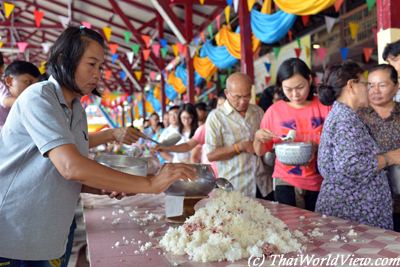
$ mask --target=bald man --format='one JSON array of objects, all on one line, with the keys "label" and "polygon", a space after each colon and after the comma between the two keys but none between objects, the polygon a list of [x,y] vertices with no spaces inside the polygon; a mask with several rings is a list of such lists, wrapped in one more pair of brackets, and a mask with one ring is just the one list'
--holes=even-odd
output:
[{"label": "bald man", "polygon": [[251,197],[256,197],[256,192],[258,197],[265,197],[271,190],[271,181],[267,179],[264,167],[260,158],[254,154],[253,143],[255,133],[259,128],[261,120],[263,116],[263,110],[259,107],[250,103],[251,96],[252,80],[246,75],[238,72],[229,76],[227,80],[225,93],[227,99],[224,104],[209,115],[206,122],[206,142],[205,146],[208,160],[216,162],[219,176],[227,179],[233,184],[234,188]]}]

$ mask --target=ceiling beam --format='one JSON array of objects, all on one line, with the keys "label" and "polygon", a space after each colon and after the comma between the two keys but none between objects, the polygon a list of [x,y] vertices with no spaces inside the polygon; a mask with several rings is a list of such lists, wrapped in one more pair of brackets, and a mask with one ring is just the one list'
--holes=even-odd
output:
[{"label": "ceiling beam", "polygon": [[[201,5],[199,1],[197,0],[169,0],[170,2],[170,4],[174,4],[193,5]],[[226,7],[227,5],[227,4],[226,0],[205,0],[202,6],[208,5],[215,6],[221,6]]]},{"label": "ceiling beam", "polygon": [[51,24],[41,24],[40,27],[36,27],[36,24],[32,23],[33,24],[26,23],[22,23],[16,22],[12,23],[9,21],[2,21],[1,23],[0,21],[0,26],[5,29],[11,29],[9,28],[18,29],[30,29],[34,28],[39,29],[61,29],[62,31],[63,27],[61,25]]}]

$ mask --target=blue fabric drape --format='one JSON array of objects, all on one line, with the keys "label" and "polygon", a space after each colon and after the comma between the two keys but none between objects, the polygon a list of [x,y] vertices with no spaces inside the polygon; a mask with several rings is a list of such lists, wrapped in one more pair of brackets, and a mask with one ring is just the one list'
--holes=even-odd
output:
[{"label": "blue fabric drape", "polygon": [[178,95],[177,93],[172,86],[167,83],[165,83],[164,90],[165,88],[165,93],[168,99],[171,101],[175,100]]},{"label": "blue fabric drape", "polygon": [[251,12],[251,26],[253,34],[258,38],[261,42],[269,44],[275,43],[285,36],[293,25],[296,19],[296,15],[286,13],[281,10],[273,14],[264,14],[254,9]]},{"label": "blue fabric drape", "polygon": [[140,117],[144,118],[143,113],[143,108],[142,101],[138,101],[138,109]]},{"label": "blue fabric drape", "polygon": [[[187,87],[188,86],[187,75],[187,70],[184,65],[185,64],[180,64],[176,67],[175,72],[175,76],[182,80],[183,84]],[[204,80],[195,70],[194,72],[195,82],[195,86],[199,86]]]},{"label": "blue fabric drape", "polygon": [[236,58],[231,55],[225,46],[213,46],[211,42],[212,41],[207,40],[203,45],[200,51],[200,57],[203,57],[208,56],[209,58],[213,63],[215,65],[220,69],[225,69],[230,67],[236,64],[238,61]]},{"label": "blue fabric drape", "polygon": [[151,91],[149,91],[146,96],[147,101],[149,101],[153,107],[153,108],[157,113],[161,112],[161,108],[162,108],[160,103],[158,99],[154,97],[153,92]]}]

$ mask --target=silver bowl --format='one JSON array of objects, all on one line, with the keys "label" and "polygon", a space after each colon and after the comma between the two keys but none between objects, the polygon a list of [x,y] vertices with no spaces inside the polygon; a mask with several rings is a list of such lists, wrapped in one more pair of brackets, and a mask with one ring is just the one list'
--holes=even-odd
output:
[{"label": "silver bowl", "polygon": [[275,150],[276,158],[282,163],[286,165],[307,165],[312,157],[312,144],[303,142],[291,142],[289,143],[283,143],[275,145]]},{"label": "silver bowl", "polygon": [[124,155],[107,154],[103,154],[96,157],[95,158],[96,161],[101,164],[119,171],[130,174],[140,176],[147,176],[147,172],[148,166],[147,160],[139,158],[136,158]]},{"label": "silver bowl", "polygon": [[188,164],[196,169],[197,179],[193,181],[181,180],[177,180],[164,192],[168,195],[181,196],[205,196],[212,191],[215,187],[215,176],[212,170],[211,165],[207,164]]}]

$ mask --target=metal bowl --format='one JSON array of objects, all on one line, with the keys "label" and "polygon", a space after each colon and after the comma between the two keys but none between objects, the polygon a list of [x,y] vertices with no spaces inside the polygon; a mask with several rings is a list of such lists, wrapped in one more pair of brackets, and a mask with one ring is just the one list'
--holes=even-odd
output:
[{"label": "metal bowl", "polygon": [[101,164],[119,171],[130,174],[140,176],[147,176],[147,167],[148,165],[145,159],[136,158],[123,155],[103,154],[96,157],[95,158],[96,161]]},{"label": "metal bowl", "polygon": [[205,196],[212,191],[215,187],[215,176],[212,170],[211,165],[207,164],[188,164],[196,168],[196,173],[198,178],[194,181],[178,180],[173,183],[165,192],[167,195],[182,196]]},{"label": "metal bowl", "polygon": [[303,142],[291,142],[289,143],[283,143],[275,145],[275,153],[278,160],[282,163],[286,165],[307,165],[312,157],[312,144]]}]

